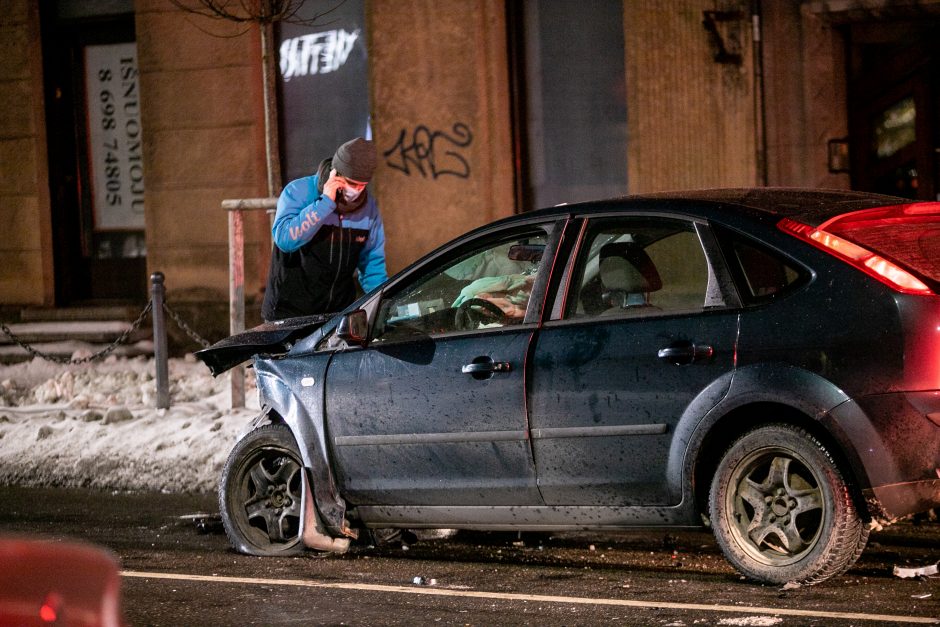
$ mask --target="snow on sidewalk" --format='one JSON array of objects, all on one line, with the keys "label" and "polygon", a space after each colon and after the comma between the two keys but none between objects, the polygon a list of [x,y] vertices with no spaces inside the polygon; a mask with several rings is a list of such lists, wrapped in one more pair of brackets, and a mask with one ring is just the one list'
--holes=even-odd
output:
[{"label": "snow on sidewalk", "polygon": [[169,360],[170,409],[155,410],[155,368],[154,359],[109,357],[105,361],[74,366],[61,365],[39,359],[13,365],[0,366],[0,485],[78,487],[136,491],[195,492],[214,491],[227,454],[259,408],[252,369],[246,372],[246,409],[230,410],[230,391],[228,375],[213,378],[205,366],[189,354],[186,358]]}]

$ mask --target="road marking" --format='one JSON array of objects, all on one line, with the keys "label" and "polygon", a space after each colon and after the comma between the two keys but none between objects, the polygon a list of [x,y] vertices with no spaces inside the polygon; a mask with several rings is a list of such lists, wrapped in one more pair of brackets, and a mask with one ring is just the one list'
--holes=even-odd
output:
[{"label": "road marking", "polygon": [[655,601],[644,601],[603,598],[583,598],[579,597],[459,590],[443,588],[412,587],[361,583],[343,583],[288,579],[271,579],[132,571],[122,571],[121,576],[130,578],[159,579],[182,581],[209,582],[336,589],[392,593],[536,602],[544,602],[660,609],[691,610],[753,614],[770,614],[780,616],[789,616],[920,624],[940,624],[940,618],[819,611],[766,607],[753,607]]}]

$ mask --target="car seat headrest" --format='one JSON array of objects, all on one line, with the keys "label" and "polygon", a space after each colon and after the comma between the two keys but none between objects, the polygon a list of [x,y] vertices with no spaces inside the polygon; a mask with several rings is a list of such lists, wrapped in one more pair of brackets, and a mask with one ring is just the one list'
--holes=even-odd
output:
[{"label": "car seat headrest", "polygon": [[652,261],[644,250],[634,243],[630,242],[613,242],[605,245],[601,248],[599,266],[600,277],[602,285],[607,289],[622,290],[627,293],[652,292],[662,289],[662,281]]}]

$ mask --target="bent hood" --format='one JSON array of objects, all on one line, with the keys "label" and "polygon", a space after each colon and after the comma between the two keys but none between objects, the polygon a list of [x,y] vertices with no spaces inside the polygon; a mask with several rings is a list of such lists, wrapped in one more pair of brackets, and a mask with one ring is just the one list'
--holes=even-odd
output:
[{"label": "bent hood", "polygon": [[265,323],[243,332],[228,337],[205,349],[196,352],[195,356],[206,364],[213,376],[217,376],[257,355],[278,355],[287,353],[295,340],[308,335],[336,315],[332,313],[291,318]]}]

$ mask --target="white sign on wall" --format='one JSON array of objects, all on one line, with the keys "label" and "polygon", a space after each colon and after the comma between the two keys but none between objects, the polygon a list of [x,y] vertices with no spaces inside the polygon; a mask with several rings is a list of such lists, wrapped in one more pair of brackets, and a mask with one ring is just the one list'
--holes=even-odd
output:
[{"label": "white sign on wall", "polygon": [[360,35],[359,28],[351,32],[342,29],[312,33],[284,40],[280,46],[280,58],[279,62],[282,79],[286,82],[295,77],[327,73],[336,71],[345,64]]},{"label": "white sign on wall", "polygon": [[89,46],[85,48],[86,106],[94,220],[96,230],[139,230],[144,228],[144,183],[142,157],[142,136],[136,50],[136,43]]}]

